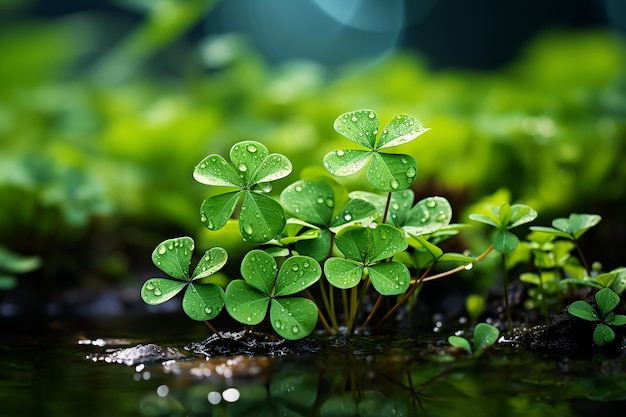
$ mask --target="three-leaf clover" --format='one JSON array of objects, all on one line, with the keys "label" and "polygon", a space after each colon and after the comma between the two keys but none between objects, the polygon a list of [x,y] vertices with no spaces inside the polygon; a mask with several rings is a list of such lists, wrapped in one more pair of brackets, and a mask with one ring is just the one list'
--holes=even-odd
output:
[{"label": "three-leaf clover", "polygon": [[328,259],[324,265],[324,271],[327,279],[331,285],[341,289],[354,288],[365,276],[369,277],[374,288],[382,295],[396,295],[404,293],[410,284],[410,274],[407,267],[403,263],[394,261],[382,262],[407,248],[407,243],[402,231],[390,225],[373,223],[368,227],[353,226],[343,229],[337,233],[335,241],[337,247],[347,258],[332,257]]},{"label": "three-leaf clover", "polygon": [[573,302],[568,308],[568,312],[574,316],[593,322],[598,322],[593,333],[593,340],[596,345],[601,346],[611,342],[615,339],[615,332],[608,326],[621,326],[626,325],[626,315],[616,315],[613,310],[617,307],[620,301],[620,297],[615,292],[608,288],[603,288],[595,294],[595,299],[597,306],[597,310],[586,301],[580,300]]},{"label": "three-leaf clover", "polygon": [[242,261],[241,268],[242,280],[232,280],[225,290],[226,309],[232,317],[243,324],[252,325],[259,324],[266,317],[269,306],[270,321],[273,327],[278,334],[286,339],[293,340],[303,338],[312,332],[317,322],[318,314],[317,306],[309,298],[296,297],[292,295],[304,290],[320,279],[322,270],[317,261],[307,256],[293,256],[286,259],[279,269],[275,260],[272,256],[261,250],[256,249],[248,252]]},{"label": "three-leaf clover", "polygon": [[574,241],[579,239],[585,232],[600,222],[602,218],[598,215],[582,214],[571,213],[569,218],[557,218],[552,221],[552,227],[533,226],[530,229],[534,231],[542,232]]},{"label": "three-leaf clover", "polygon": [[141,291],[141,297],[147,304],[152,305],[160,304],[169,300],[186,288],[182,303],[183,309],[190,318],[200,321],[209,320],[217,316],[224,306],[224,290],[216,284],[202,282],[202,279],[208,277],[216,272],[224,266],[227,260],[227,253],[222,247],[215,247],[210,249],[203,255],[190,277],[189,269],[194,247],[194,242],[189,236],[166,240],[157,246],[152,254],[152,259],[155,265],[174,279],[160,278],[150,278],[143,285]]},{"label": "three-leaf clover", "polygon": [[332,234],[344,227],[358,223],[364,224],[369,223],[377,216],[377,209],[370,203],[360,199],[349,199],[344,205],[342,200],[337,201],[333,188],[325,178],[317,180],[300,180],[285,188],[281,194],[281,201],[285,209],[290,216],[301,220],[319,229],[319,233],[315,239],[301,240],[296,243],[296,249],[299,253],[311,256],[319,261],[326,258],[330,252],[332,244]]},{"label": "three-leaf clover", "polygon": [[233,214],[242,195],[243,200],[239,217],[239,228],[244,239],[257,243],[265,242],[277,236],[284,228],[286,221],[285,211],[279,203],[264,193],[269,188],[268,183],[286,176],[292,171],[292,165],[288,158],[280,154],[270,154],[265,146],[256,141],[245,141],[235,144],[230,151],[230,164],[221,155],[213,154],[206,157],[194,168],[193,176],[198,182],[209,185],[234,187],[238,190],[209,197],[201,204],[201,221],[209,230],[218,230],[224,226]]},{"label": "three-leaf clover", "polygon": [[490,206],[490,214],[470,214],[470,219],[493,226],[498,230],[492,240],[495,250],[503,254],[507,254],[512,252],[519,246],[519,238],[508,230],[516,227],[534,220],[537,216],[537,212],[533,209],[526,205],[520,204],[509,205],[509,203],[505,202],[498,206]]},{"label": "three-leaf clover", "polygon": [[378,135],[378,118],[375,112],[371,110],[358,110],[340,115],[334,122],[334,127],[337,132],[366,149],[339,149],[326,154],[323,160],[324,165],[331,174],[337,176],[345,176],[355,173],[370,163],[367,172],[367,178],[371,185],[377,189],[389,192],[408,188],[416,180],[417,170],[417,162],[412,156],[404,154],[381,153],[380,150],[409,142],[416,138],[428,130],[415,118],[406,114],[399,114],[393,117],[385,127],[380,135]]}]

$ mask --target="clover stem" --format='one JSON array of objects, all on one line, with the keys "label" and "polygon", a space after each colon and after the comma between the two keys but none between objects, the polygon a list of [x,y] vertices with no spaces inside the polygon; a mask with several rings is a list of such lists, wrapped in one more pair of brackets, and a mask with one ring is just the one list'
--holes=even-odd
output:
[{"label": "clover stem", "polygon": [[381,304],[383,300],[383,298],[382,294],[379,294],[379,295],[369,314],[366,319],[357,331],[362,332],[372,319],[376,311],[377,311]]},{"label": "clover stem", "polygon": [[356,286],[350,289],[350,321],[349,328],[351,333],[353,332],[359,305],[358,300],[358,290]]},{"label": "clover stem", "polygon": [[[334,306],[334,305],[329,298],[324,285],[322,281],[319,281],[319,285],[321,294],[325,309],[334,328],[337,330],[338,328]],[[330,287],[331,292],[333,287]]]},{"label": "clover stem", "polygon": [[506,316],[507,320],[508,330],[511,331],[513,327],[509,302],[508,275],[508,271],[506,265],[506,254],[502,253],[501,256],[501,260],[502,274],[504,294],[504,300]]},{"label": "clover stem", "polygon": [[546,324],[550,324],[550,318],[548,312],[546,301],[546,297],[543,284],[543,272],[542,268],[538,268],[539,276],[539,293],[541,297],[541,307],[544,317]]},{"label": "clover stem", "polygon": [[591,270],[579,244],[577,239],[573,239],[576,248],[583,266],[587,272],[588,275],[591,275]]},{"label": "clover stem", "polygon": [[351,328],[350,311],[348,299],[346,290],[342,290],[341,292],[342,298],[342,303],[344,307],[344,313],[346,324],[348,331],[348,333],[351,333]]},{"label": "clover stem", "polygon": [[382,224],[386,223],[386,221],[390,205],[391,198],[392,194],[390,191],[387,196],[387,198],[384,213],[382,218],[381,223]]},{"label": "clover stem", "polygon": [[330,327],[322,311],[317,304],[317,303],[314,298],[309,289],[306,289],[304,292],[307,297],[316,304],[318,311],[318,317],[325,329],[328,334],[333,334],[333,332]]},{"label": "clover stem", "polygon": [[[441,273],[423,278],[422,282],[430,281],[442,278],[462,271],[466,269],[465,264],[460,266],[452,269]],[[473,263],[477,263],[478,262],[485,258],[488,254],[492,252],[494,248],[493,245],[490,245],[487,250],[480,255],[476,258]]]},{"label": "clover stem", "polygon": [[204,322],[207,327],[220,339],[222,339],[222,337],[221,335],[211,323],[207,320],[204,321]]}]

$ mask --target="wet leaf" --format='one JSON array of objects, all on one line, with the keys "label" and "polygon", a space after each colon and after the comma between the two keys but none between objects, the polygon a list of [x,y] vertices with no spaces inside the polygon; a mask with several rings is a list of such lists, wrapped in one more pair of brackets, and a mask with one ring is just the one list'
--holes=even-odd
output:
[{"label": "wet leaf", "polygon": [[160,269],[171,277],[181,280],[189,280],[189,267],[193,251],[195,246],[193,240],[189,237],[180,237],[166,240],[156,247],[152,254],[153,263]]},{"label": "wet leaf", "polygon": [[218,315],[224,306],[224,292],[222,288],[215,284],[201,284],[193,282],[186,289],[182,304],[183,309],[188,316],[194,320],[201,321],[210,320]]},{"label": "wet leaf", "polygon": [[222,247],[214,247],[205,252],[205,253],[197,265],[192,275],[191,279],[196,280],[210,276],[219,270],[226,264],[228,257],[227,253]]},{"label": "wet leaf", "polygon": [[334,123],[334,129],[339,133],[345,137],[360,145],[371,149],[375,148],[376,141],[376,137],[378,133],[378,118],[375,112],[371,110],[364,109],[343,114],[336,119]]},{"label": "wet leaf", "polygon": [[307,256],[292,256],[285,260],[281,267],[276,280],[274,296],[277,297],[291,295],[300,292],[319,280],[322,271],[321,268],[316,260]]},{"label": "wet leaf", "polygon": [[206,157],[194,168],[193,175],[195,180],[203,184],[214,186],[232,186],[240,188],[244,186],[242,179],[231,165],[220,155],[213,154]]},{"label": "wet leaf", "polygon": [[409,155],[380,153],[373,153],[372,162],[368,168],[367,175],[368,180],[375,188],[383,191],[390,192],[406,189],[415,181],[417,174],[417,164],[416,159]]},{"label": "wet leaf", "polygon": [[273,299],[270,308],[270,320],[274,329],[278,334],[286,339],[293,340],[301,339],[312,332],[316,326],[318,315],[318,311],[314,302],[307,298],[295,297],[280,297]]},{"label": "wet leaf", "polygon": [[353,226],[343,229],[336,235],[335,242],[340,251],[348,258],[357,261],[361,262],[365,265],[390,257],[406,249],[408,245],[405,239],[402,231],[390,225],[382,224],[375,227],[367,227]]},{"label": "wet leaf", "polygon": [[263,321],[267,313],[270,297],[252,286],[243,280],[233,280],[228,285],[225,292],[225,303],[228,313],[236,320],[241,323],[248,325],[256,325]]},{"label": "wet leaf", "polygon": [[169,300],[178,294],[188,283],[187,281],[183,281],[160,278],[151,278],[144,283],[141,290],[141,297],[146,304],[155,305],[163,303]]},{"label": "wet leaf", "polygon": [[405,293],[409,286],[410,282],[410,274],[407,268],[403,263],[397,262],[384,262],[368,267],[370,280],[375,289],[381,294],[386,296],[402,294]]},{"label": "wet leaf", "polygon": [[363,150],[345,150],[341,149],[329,152],[324,156],[323,161],[324,166],[332,175],[339,176],[347,176],[357,172],[369,163],[372,157],[372,152]]},{"label": "wet leaf", "polygon": [[319,226],[330,226],[335,205],[333,189],[327,183],[322,181],[300,180],[286,187],[281,194],[280,199],[283,206],[289,215],[313,224]]},{"label": "wet leaf", "polygon": [[490,325],[486,323],[480,323],[475,326],[474,330],[473,337],[474,348],[478,351],[482,350],[494,344],[498,340],[499,334],[499,330],[494,326]]},{"label": "wet leaf", "polygon": [[266,195],[247,191],[244,196],[239,219],[239,225],[241,234],[245,240],[255,243],[264,243],[278,236],[284,229],[286,222],[286,217],[284,209],[278,202]]},{"label": "wet leaf", "polygon": [[408,217],[403,225],[405,229],[413,236],[418,236],[430,234],[443,227],[448,225],[452,218],[452,210],[448,200],[442,197],[434,196],[420,200],[409,212]]},{"label": "wet leaf", "polygon": [[471,355],[472,353],[472,349],[469,341],[466,339],[462,337],[453,335],[448,337],[448,343],[454,347],[460,348],[464,349],[467,353]]},{"label": "wet leaf", "polygon": [[347,289],[355,287],[362,280],[363,269],[363,265],[341,258],[331,257],[324,264],[324,273],[329,283],[335,287],[342,289]]},{"label": "wet leaf", "polygon": [[412,116],[405,114],[398,114],[392,118],[390,122],[384,128],[376,144],[376,149],[380,149],[400,145],[411,141],[430,129],[425,128],[421,122]]},{"label": "wet leaf", "polygon": [[255,249],[247,253],[243,259],[241,265],[241,273],[246,282],[253,287],[268,295],[272,294],[272,290],[275,283],[277,271],[277,264],[273,257],[267,253],[259,249]]},{"label": "wet leaf", "polygon": [[209,197],[202,202],[201,209],[201,222],[210,230],[218,230],[224,227],[233,214],[242,193],[242,191],[235,191]]}]

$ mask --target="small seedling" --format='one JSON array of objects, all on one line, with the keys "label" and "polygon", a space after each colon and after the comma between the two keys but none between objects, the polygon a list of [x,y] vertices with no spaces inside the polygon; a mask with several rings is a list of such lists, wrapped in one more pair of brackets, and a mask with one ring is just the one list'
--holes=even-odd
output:
[{"label": "small seedling", "polygon": [[490,214],[471,214],[470,219],[492,226],[497,230],[492,239],[492,243],[495,250],[501,253],[502,257],[502,268],[503,278],[504,300],[508,325],[508,329],[512,330],[512,321],[509,303],[508,288],[508,271],[506,265],[506,255],[514,251],[519,246],[519,238],[509,230],[532,221],[537,217],[537,212],[528,206],[520,204],[509,205],[509,203],[505,202],[498,206],[490,206]]},{"label": "small seedling", "polygon": [[573,302],[568,308],[568,312],[572,315],[585,320],[593,322],[597,322],[593,335],[593,341],[598,346],[602,346],[615,340],[615,331],[609,326],[621,326],[626,325],[626,315],[616,315],[613,310],[617,307],[620,301],[620,297],[615,292],[608,288],[603,288],[595,294],[595,300],[597,305],[597,309],[586,301],[580,300]]},{"label": "small seedling", "polygon": [[494,326],[484,323],[480,323],[475,326],[471,342],[467,339],[459,336],[449,336],[448,341],[452,346],[465,349],[471,356],[478,356],[487,348],[492,345],[498,340],[499,334],[499,330]]}]

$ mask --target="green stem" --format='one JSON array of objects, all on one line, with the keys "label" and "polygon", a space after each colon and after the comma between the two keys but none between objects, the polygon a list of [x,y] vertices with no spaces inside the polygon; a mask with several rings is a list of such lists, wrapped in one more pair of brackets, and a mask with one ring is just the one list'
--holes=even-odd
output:
[{"label": "green stem", "polygon": [[318,317],[325,329],[328,334],[333,334],[333,332],[330,327],[322,311],[308,288],[305,291],[305,295],[312,301],[316,304],[318,311]]},{"label": "green stem", "polygon": [[509,301],[508,276],[508,271],[506,265],[506,255],[502,252],[501,258],[503,282],[504,296],[504,301],[507,320],[508,330],[510,332],[513,328],[510,308]]},{"label": "green stem", "polygon": [[539,274],[539,292],[541,299],[541,306],[544,317],[546,324],[550,324],[550,318],[548,312],[546,301],[546,295],[544,291],[543,278],[543,270],[540,268],[538,268]]},{"label": "green stem", "polygon": [[384,224],[386,221],[390,205],[391,198],[392,194],[390,191],[387,196],[387,198],[384,213],[381,222],[381,224]]},{"label": "green stem", "polygon": [[577,239],[572,240],[574,243],[580,258],[581,262],[583,266],[587,272],[588,275],[591,275],[591,270],[587,261],[582,251]]}]

